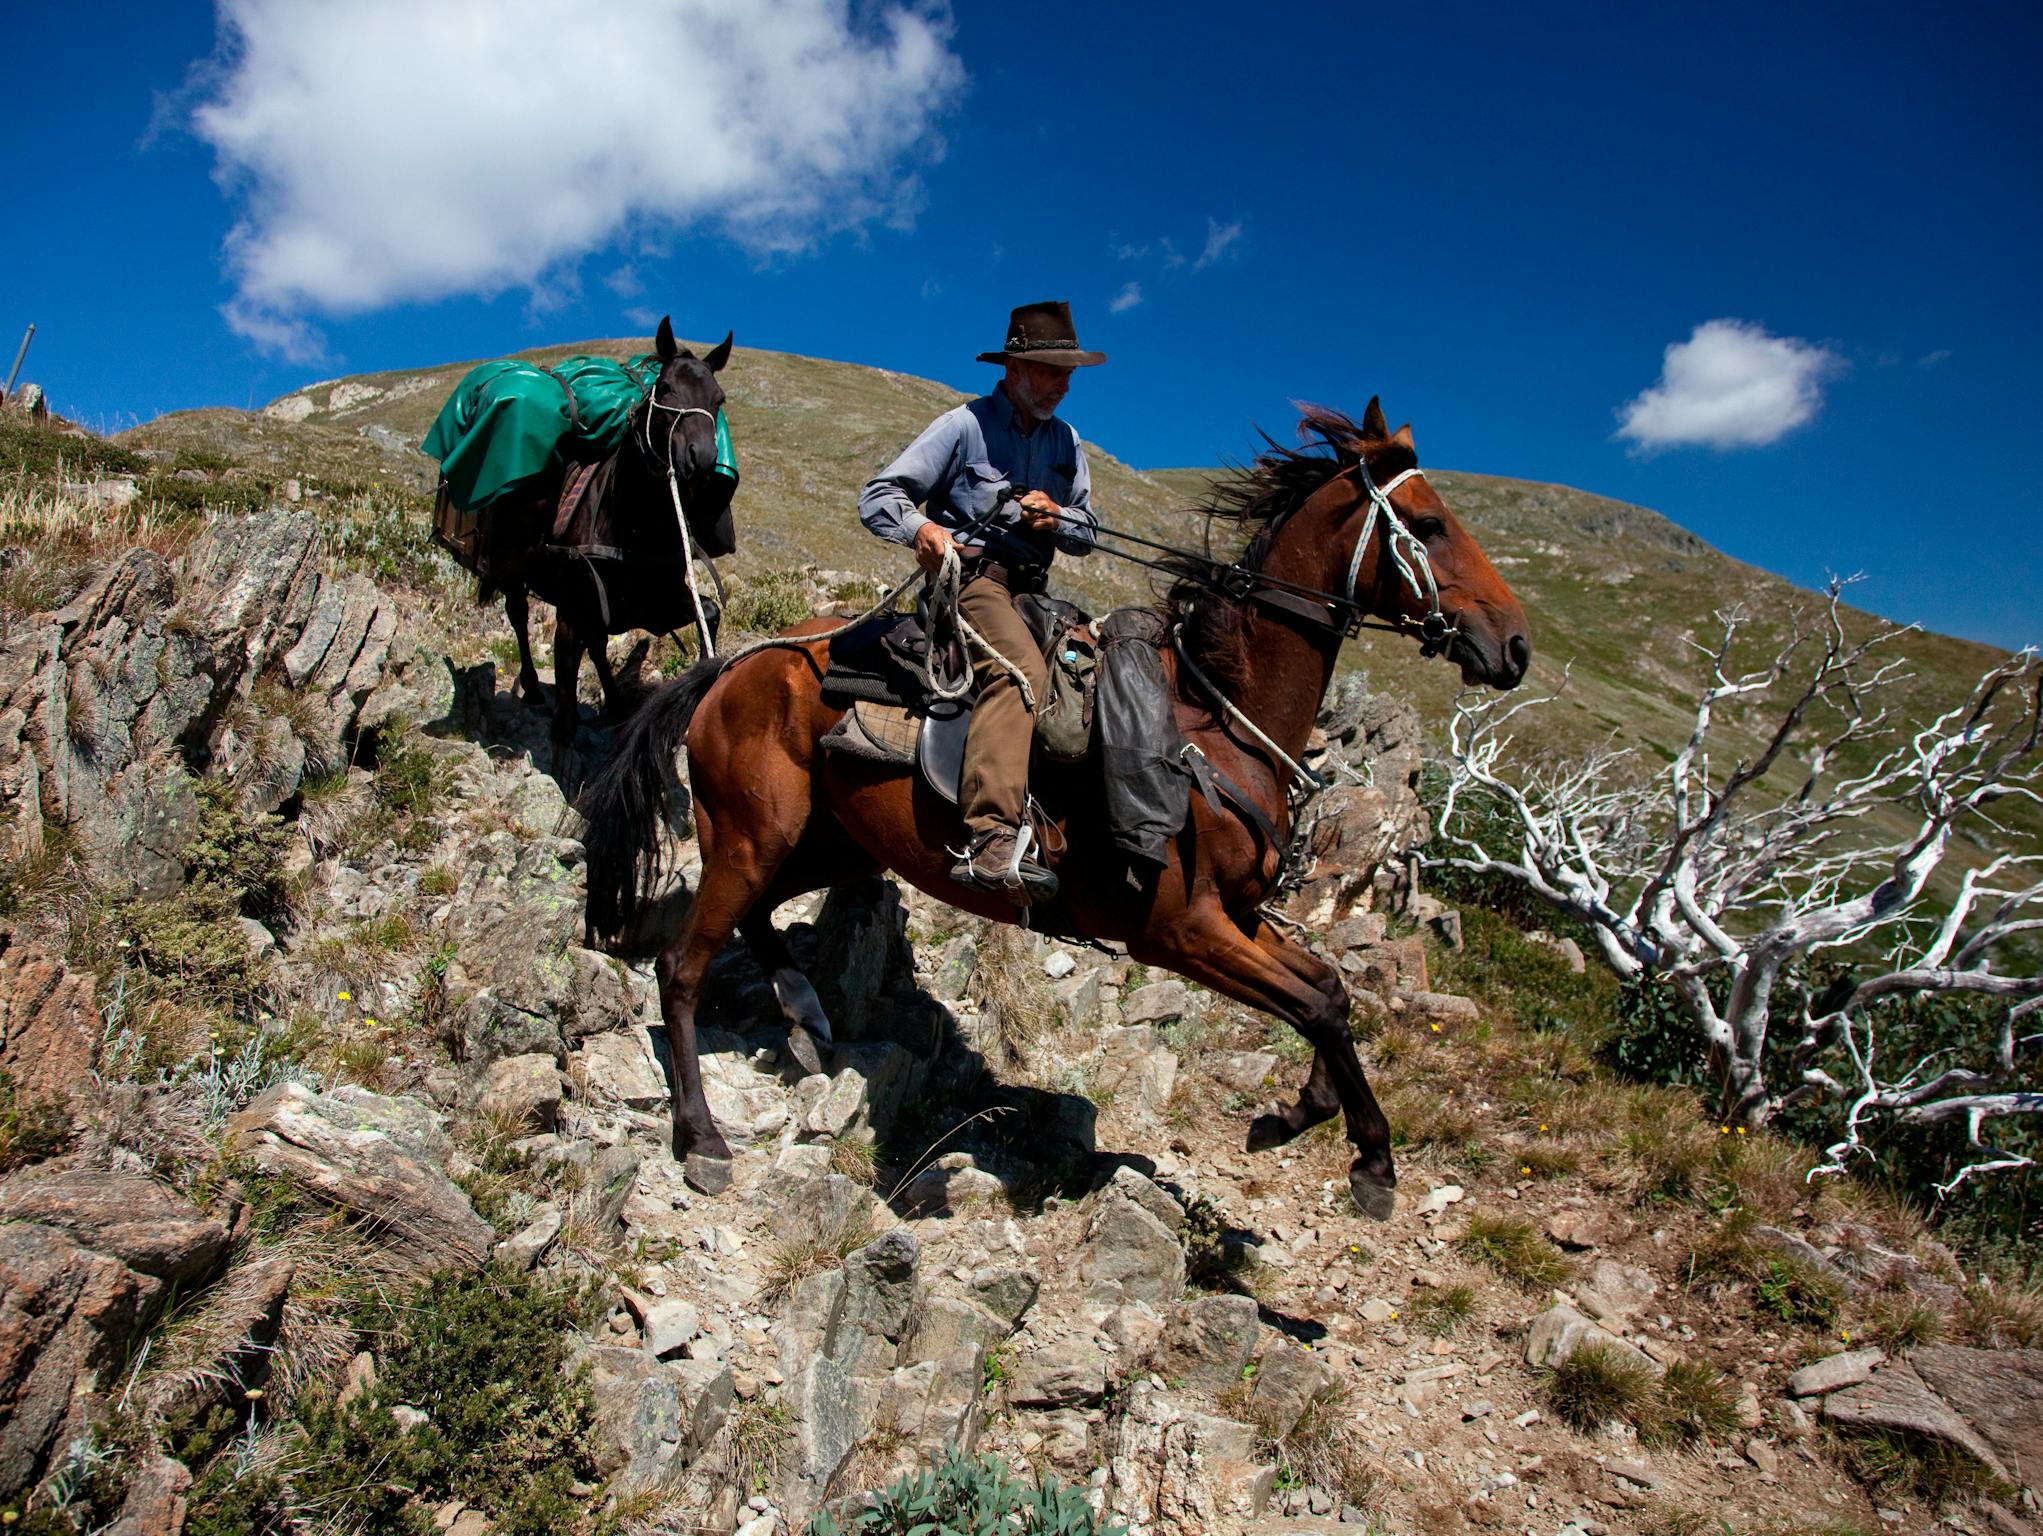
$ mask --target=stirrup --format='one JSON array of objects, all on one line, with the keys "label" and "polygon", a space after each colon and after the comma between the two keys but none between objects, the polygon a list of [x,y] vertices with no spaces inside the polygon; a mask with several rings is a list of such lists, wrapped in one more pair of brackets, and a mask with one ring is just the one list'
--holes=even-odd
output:
[{"label": "stirrup", "polygon": [[1053,897],[1059,889],[1059,880],[1053,872],[1027,858],[1028,849],[1035,840],[1032,828],[1025,826],[1014,829],[1014,853],[1005,868],[995,871],[981,870],[977,861],[979,854],[998,831],[989,831],[976,838],[963,850],[950,850],[957,859],[949,873],[958,883],[1003,896],[1018,905],[1025,906]]}]

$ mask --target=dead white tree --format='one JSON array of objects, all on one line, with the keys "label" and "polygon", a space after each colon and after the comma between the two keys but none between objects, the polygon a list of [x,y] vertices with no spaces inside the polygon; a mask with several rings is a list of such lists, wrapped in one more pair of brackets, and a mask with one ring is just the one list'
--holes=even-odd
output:
[{"label": "dead white tree", "polygon": [[[1883,1114],[1923,1122],[1963,1119],[1989,1159],[2006,1160],[1980,1140],[1983,1122],[2007,1114],[2043,1112],[2043,1095],[2004,1090],[2037,1037],[2020,1031],[2043,1005],[2043,981],[1996,970],[2019,937],[2043,927],[2043,883],[2031,880],[2043,857],[2014,853],[1965,874],[1955,899],[1938,901],[1930,880],[1961,831],[2004,845],[2019,841],[1994,812],[2010,798],[2043,804],[2038,753],[2043,664],[2026,651],[1986,670],[1964,703],[1911,730],[1895,727],[1885,706],[1905,674],[1894,644],[1911,629],[1885,626],[1852,641],[1834,582],[1823,624],[1814,634],[1795,634],[1759,669],[1736,671],[1731,657],[1752,621],[1742,611],[1721,614],[1688,739],[1671,764],[1654,773],[1630,751],[1607,748],[1562,768],[1507,769],[1512,724],[1550,699],[1462,698],[1450,728],[1449,778],[1433,864],[1513,879],[1589,927],[1602,957],[1620,977],[1665,979],[1696,1023],[1726,1122],[1758,1124],[1791,1099],[1825,1096],[1849,1101],[1847,1136],[1831,1154],[1837,1164],[1857,1146],[1860,1127]],[[1935,990],[1976,992],[2007,1002],[1998,1041],[1982,1041],[1975,1060],[1909,1060],[1891,1072],[1875,1021],[1883,999]],[[1883,971],[1804,1020],[1791,1091],[1776,1094],[1765,1079],[1765,1046],[1775,988],[1790,962],[1819,950],[1866,951],[1885,955]],[[1733,701],[1772,707],[1756,746],[1724,772],[1711,759]]]}]

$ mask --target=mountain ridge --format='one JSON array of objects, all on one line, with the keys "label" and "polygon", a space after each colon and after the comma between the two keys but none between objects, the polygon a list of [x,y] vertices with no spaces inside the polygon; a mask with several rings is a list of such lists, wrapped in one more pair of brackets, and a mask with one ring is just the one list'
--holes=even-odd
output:
[{"label": "mountain ridge", "polygon": [[[1716,611],[1736,604],[1749,609],[1752,654],[1785,641],[1798,610],[1813,617],[1823,597],[1726,553],[1654,510],[1569,486],[1434,467],[1428,475],[1524,601],[1532,620],[1536,662],[1528,686],[1554,689],[1566,678],[1566,696],[1548,712],[1548,750],[1573,751],[1613,733],[1668,758],[1686,737],[1696,670],[1691,643],[1714,638]],[[725,567],[741,581],[806,562],[891,582],[908,570],[905,552],[875,542],[857,521],[854,504],[861,484],[938,414],[969,397],[941,382],[868,365],[755,349],[737,351],[722,376],[743,476],[738,505],[740,552]],[[477,359],[327,379],[285,394],[253,413],[219,409],[171,413],[118,435],[126,446],[216,453],[232,461],[360,485],[365,480],[425,501],[436,467],[415,448],[448,392]],[[1204,527],[1190,523],[1205,485],[1226,468],[1135,468],[1090,439],[1095,507],[1107,523],[1166,542],[1199,543]],[[1451,668],[1425,665],[1402,638],[1367,634],[1351,644],[1344,660],[1409,694],[1437,730],[1459,686]],[[1909,643],[1918,672],[1904,690],[1910,713],[1950,706],[2000,650],[1923,629]],[[1151,597],[1154,577],[1140,568],[1096,558],[1059,563],[1058,579],[1070,596],[1095,609]],[[647,348],[637,339],[602,338],[536,347],[509,354],[546,365],[575,354],[626,357]],[[1851,609],[1847,627],[1862,634],[1885,621]]]}]

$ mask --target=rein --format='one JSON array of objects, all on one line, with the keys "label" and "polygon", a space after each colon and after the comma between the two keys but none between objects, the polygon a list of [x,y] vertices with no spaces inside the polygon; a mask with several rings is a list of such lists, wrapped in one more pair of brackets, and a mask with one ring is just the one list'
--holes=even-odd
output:
[{"label": "rein", "polygon": [[[1341,592],[1334,593],[1278,577],[1235,562],[1219,562],[1211,557],[1123,530],[1058,513],[1058,521],[1168,555],[1179,565],[1155,560],[1094,540],[1097,551],[1168,575],[1188,577],[1203,588],[1227,600],[1272,608],[1346,639],[1366,628],[1419,636],[1423,655],[1436,655],[1459,631],[1445,619],[1424,541],[1414,534],[1390,502],[1390,494],[1422,471],[1414,465],[1379,487],[1362,459],[1347,472],[1355,473],[1370,503]],[[1382,519],[1386,548],[1407,588],[1428,605],[1423,620],[1378,618],[1355,597],[1362,560]]]}]

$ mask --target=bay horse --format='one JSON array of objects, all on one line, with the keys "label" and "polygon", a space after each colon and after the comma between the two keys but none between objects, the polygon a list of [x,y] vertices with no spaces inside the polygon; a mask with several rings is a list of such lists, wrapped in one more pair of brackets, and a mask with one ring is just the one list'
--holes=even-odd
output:
[{"label": "bay horse", "polygon": [[[1359,426],[1340,413],[1308,408],[1295,451],[1273,443],[1233,481],[1216,483],[1203,511],[1252,531],[1244,552],[1217,581],[1212,563],[1186,563],[1166,602],[1178,645],[1161,652],[1179,732],[1258,806],[1274,837],[1224,800],[1216,811],[1198,794],[1161,870],[1135,888],[1110,837],[1094,764],[1037,769],[1032,786],[1063,838],[1046,858],[1062,879],[1058,897],[1029,909],[1030,923],[1047,932],[1122,943],[1133,960],[1183,976],[1293,1025],[1315,1050],[1297,1101],[1251,1123],[1249,1150],[1277,1147],[1340,1110],[1352,1149],[1349,1192],[1366,1216],[1387,1219],[1396,1190],[1388,1124],[1371,1091],[1349,1030],[1349,999],[1338,969],[1280,931],[1259,908],[1275,888],[1290,823],[1291,764],[1304,752],[1343,640],[1367,616],[1409,632],[1460,666],[1465,682],[1509,689],[1523,680],[1532,652],[1522,605],[1419,469],[1409,427],[1391,433],[1374,399]],[[591,934],[616,935],[634,924],[661,872],[663,821],[686,804],[675,761],[685,745],[703,873],[689,913],[657,957],[660,1000],[673,1060],[673,1147],[693,1185],[713,1194],[729,1185],[731,1151],[708,1110],[699,1075],[694,1017],[707,967],[736,931],[770,972],[788,1023],[829,1033],[819,1005],[769,917],[783,901],[887,869],[949,904],[995,921],[1019,917],[1003,898],[952,883],[948,848],[963,839],[960,812],[922,784],[914,770],[819,751],[818,741],[843,714],[821,698],[827,641],[811,620],[786,631],[782,646],[700,663],[650,697],[622,734],[615,759],[585,790]]]},{"label": "bay horse", "polygon": [[[728,553],[735,543],[723,478],[713,473],[717,458],[715,422],[726,396],[716,377],[732,354],[731,334],[700,359],[676,341],[669,319],[662,317],[653,347],[661,371],[614,451],[590,465],[566,547],[550,538],[561,486],[549,483],[507,493],[489,507],[478,601],[501,590],[520,656],[517,691],[531,705],[544,699],[530,647],[528,592],[556,608],[552,742],[556,772],[564,770],[579,722],[578,678],[584,649],[595,666],[609,719],[621,719],[628,709],[608,660],[607,638],[637,629],[662,634],[697,622],[685,572],[686,555],[666,477],[671,464],[697,541],[713,553]],[[714,630],[719,615],[715,601],[704,593],[704,613]],[[609,548],[609,556],[569,553],[574,546]]]}]

